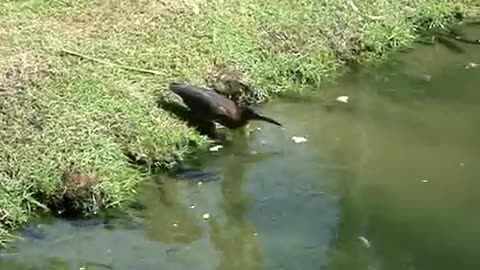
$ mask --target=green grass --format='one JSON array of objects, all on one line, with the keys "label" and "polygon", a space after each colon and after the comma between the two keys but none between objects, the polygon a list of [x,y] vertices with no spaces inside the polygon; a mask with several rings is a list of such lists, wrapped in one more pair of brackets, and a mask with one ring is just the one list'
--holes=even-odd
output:
[{"label": "green grass", "polygon": [[[81,200],[78,211],[117,205],[133,196],[136,183],[142,180],[142,172],[130,166],[124,156],[126,152],[167,169],[185,158],[194,150],[208,142],[183,123],[155,105],[157,96],[169,96],[165,86],[172,80],[183,80],[200,85],[209,77],[227,70],[239,72],[245,81],[258,87],[253,99],[261,102],[274,95],[319,88],[324,79],[331,78],[345,65],[352,62],[371,63],[382,59],[391,52],[411,44],[419,27],[439,26],[446,22],[455,9],[473,6],[474,1],[434,0],[341,0],[333,1],[311,0],[208,0],[161,1],[145,0],[132,1],[84,0],[3,0],[0,11],[0,239],[6,239],[9,230],[25,222],[36,209],[48,207],[58,198],[65,183],[60,180],[63,172],[74,169],[90,175],[95,181],[91,192],[102,195],[99,201]],[[160,75],[152,76],[59,54],[62,48],[125,65],[159,71]]]}]

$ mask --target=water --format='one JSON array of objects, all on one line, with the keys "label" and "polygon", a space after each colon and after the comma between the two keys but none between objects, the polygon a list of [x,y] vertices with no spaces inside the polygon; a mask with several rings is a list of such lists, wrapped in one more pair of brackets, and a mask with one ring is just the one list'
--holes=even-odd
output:
[{"label": "water", "polygon": [[[311,102],[278,102],[269,105],[263,110],[286,125],[285,131],[263,123],[252,124],[253,128],[259,127],[248,140],[239,140],[233,145],[194,160],[188,165],[197,169],[179,175],[180,180],[159,175],[141,187],[135,207],[126,213],[110,213],[109,217],[86,221],[69,221],[46,217],[34,222],[23,232],[26,237],[13,248],[0,252],[0,269],[197,269],[332,269],[409,269],[480,269],[480,259],[477,255],[480,243],[480,216],[477,212],[480,169],[480,68],[464,68],[470,62],[480,63],[480,46],[464,45],[462,54],[440,46],[432,47],[420,46],[411,52],[399,55],[391,62],[374,71],[362,71],[351,74],[322,91],[321,98],[332,100],[338,95],[349,95],[349,104],[338,103],[329,110],[316,100]],[[309,141],[299,144],[293,143],[291,136],[304,136]],[[358,238],[363,237],[369,241],[369,247]],[[470,34],[480,35],[480,30],[471,30]],[[211,216],[207,220],[202,216],[207,213]]]}]

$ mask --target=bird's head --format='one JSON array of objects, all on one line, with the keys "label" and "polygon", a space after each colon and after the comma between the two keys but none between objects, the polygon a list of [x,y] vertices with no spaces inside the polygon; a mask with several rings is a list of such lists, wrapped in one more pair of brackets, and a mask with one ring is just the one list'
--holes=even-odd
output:
[{"label": "bird's head", "polygon": [[275,120],[265,116],[263,116],[256,112],[253,108],[248,106],[249,107],[244,107],[242,111],[242,117],[246,120],[261,120],[278,126],[283,127],[283,125]]}]

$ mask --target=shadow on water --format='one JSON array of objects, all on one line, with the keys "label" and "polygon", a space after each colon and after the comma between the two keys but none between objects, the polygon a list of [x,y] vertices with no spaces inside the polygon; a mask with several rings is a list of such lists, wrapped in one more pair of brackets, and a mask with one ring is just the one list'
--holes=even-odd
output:
[{"label": "shadow on water", "polygon": [[[247,215],[249,207],[249,200],[243,189],[245,178],[244,174],[248,171],[249,162],[240,162],[235,158],[229,158],[222,167],[230,172],[229,177],[224,179],[221,185],[220,192],[223,199],[219,204],[219,208],[223,213],[223,220],[213,219],[209,220],[209,229],[210,239],[216,248],[221,253],[217,270],[232,269],[262,269],[262,255],[258,240],[255,235],[255,228],[247,219]],[[262,158],[269,158],[265,156]],[[260,160],[254,160],[259,162]]]},{"label": "shadow on water", "polygon": [[[376,70],[365,70],[349,74],[338,83],[329,85],[321,93],[323,100],[333,100],[340,95],[350,96],[349,103],[334,103],[329,111],[316,102],[283,102],[269,104],[265,109],[288,127],[283,131],[262,123],[253,123],[252,127],[259,127],[248,140],[240,138],[217,152],[209,153],[189,162],[172,177],[157,174],[139,188],[136,203],[124,211],[107,211],[95,219],[79,221],[45,217],[31,223],[22,233],[26,237],[11,248],[0,253],[0,269],[174,269],[297,269],[308,270],[327,269],[336,270],[369,269],[480,270],[477,246],[480,241],[480,219],[477,214],[480,168],[479,164],[480,106],[480,68],[471,63],[480,63],[480,49],[477,45],[459,44],[465,53],[457,54],[442,46],[421,47],[400,56]],[[292,136],[304,136],[308,142],[296,144],[292,141]]]}]

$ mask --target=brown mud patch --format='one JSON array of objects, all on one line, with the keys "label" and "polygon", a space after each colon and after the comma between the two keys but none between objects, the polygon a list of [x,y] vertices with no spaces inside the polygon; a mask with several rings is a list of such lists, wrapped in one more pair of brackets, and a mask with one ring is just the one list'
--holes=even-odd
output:
[{"label": "brown mud patch", "polygon": [[81,215],[85,216],[96,213],[102,206],[104,194],[97,188],[98,180],[96,175],[86,173],[76,169],[71,169],[64,172],[61,177],[61,184],[53,196],[49,201],[48,207],[56,213],[56,214],[64,216],[77,216]]}]

